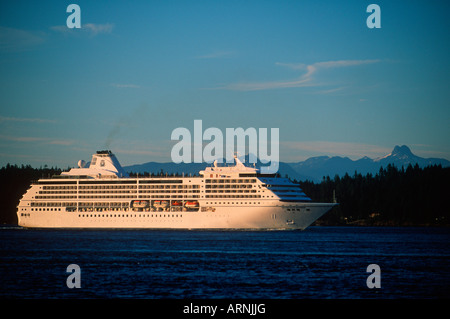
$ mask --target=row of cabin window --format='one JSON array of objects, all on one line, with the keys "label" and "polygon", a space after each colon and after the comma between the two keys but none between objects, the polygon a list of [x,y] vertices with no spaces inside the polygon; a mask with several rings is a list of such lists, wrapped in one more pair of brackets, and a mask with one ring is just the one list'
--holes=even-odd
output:
[{"label": "row of cabin window", "polygon": [[[93,198],[124,198],[133,199],[138,195],[96,195],[98,196],[90,195],[79,195],[78,198],[82,199]],[[45,196],[47,195],[42,196],[38,195],[39,196],[35,196],[35,199],[77,199],[77,197],[78,196],[74,196],[66,195],[68,196],[51,195]]]},{"label": "row of cabin window", "polygon": [[[195,189],[200,187],[200,185],[167,185],[161,184],[163,185],[139,185],[139,189]],[[92,185],[88,186],[80,185],[78,189],[80,190],[93,189],[109,189],[107,190],[114,189],[138,189],[137,185]],[[42,189],[45,190],[76,190],[78,186],[43,186]]]},{"label": "row of cabin window", "polygon": [[[108,203],[100,202],[79,202],[78,205],[80,207],[109,207],[114,208],[125,207],[129,207],[129,203],[127,202],[106,202]],[[67,207],[72,207],[77,206],[77,203],[73,202],[66,203],[64,202],[32,202],[30,207]]]},{"label": "row of cabin window", "polygon": [[143,217],[141,218],[148,217],[182,217],[182,215],[176,214],[129,214],[83,214],[79,214],[78,217]]},{"label": "row of cabin window", "polygon": [[254,190],[232,190],[226,189],[228,190],[206,190],[205,193],[255,193],[258,191]]},{"label": "row of cabin window", "polygon": [[253,188],[253,185],[249,184],[235,185],[230,184],[226,184],[224,185],[206,185],[205,188],[208,189],[214,188],[212,189],[218,188],[222,189],[223,188],[228,189],[232,188],[230,189],[239,188],[237,189],[244,188]]},{"label": "row of cabin window", "polygon": [[256,183],[256,179],[207,179],[206,178],[205,183]]},{"label": "row of cabin window", "polygon": [[[265,196],[257,195],[226,195],[222,194],[220,195],[207,195],[204,197],[209,198],[260,198]],[[268,195],[267,197],[269,197]]]}]

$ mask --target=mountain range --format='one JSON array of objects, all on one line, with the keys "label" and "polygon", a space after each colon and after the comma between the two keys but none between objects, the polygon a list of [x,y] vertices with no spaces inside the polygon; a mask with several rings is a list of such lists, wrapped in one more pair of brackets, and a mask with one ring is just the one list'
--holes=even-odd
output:
[{"label": "mountain range", "polygon": [[[293,163],[279,162],[279,172],[281,176],[287,175],[289,178],[299,180],[309,180],[315,182],[320,182],[324,176],[329,176],[333,178],[336,175],[343,176],[347,173],[352,176],[356,171],[364,175],[368,173],[376,174],[381,167],[385,167],[389,164],[393,165],[399,168],[417,164],[421,167],[433,165],[440,165],[443,167],[450,167],[450,161],[439,158],[424,158],[414,155],[408,146],[405,145],[401,146],[395,146],[391,153],[383,157],[372,159],[366,156],[357,160],[352,160],[347,157],[334,156],[334,157],[325,156],[311,157],[304,161]],[[150,162],[142,164],[138,164],[124,167],[125,171],[142,174],[147,172],[149,173],[158,174],[162,171],[165,173],[172,174],[176,173],[180,174],[184,173],[187,176],[196,174],[211,164],[203,163],[184,163],[176,164],[171,162],[167,163]],[[255,166],[261,166],[260,161]],[[248,155],[241,160],[248,159]]]}]

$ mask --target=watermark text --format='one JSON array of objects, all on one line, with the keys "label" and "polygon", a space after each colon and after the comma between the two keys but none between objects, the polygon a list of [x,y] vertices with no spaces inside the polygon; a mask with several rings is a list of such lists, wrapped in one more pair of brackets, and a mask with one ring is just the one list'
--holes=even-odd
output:
[{"label": "watermark text", "polygon": [[[265,166],[261,166],[261,173],[277,173],[279,166],[279,128],[270,128],[270,142],[269,144],[268,128],[260,128],[257,130],[251,127],[244,130],[243,128],[226,128],[225,133],[225,144],[224,141],[224,134],[219,128],[211,127],[203,131],[202,120],[194,120],[194,129],[193,137],[189,129],[182,127],[173,130],[170,139],[180,141],[174,145],[171,152],[171,158],[174,163],[200,163],[204,162],[211,163],[216,160],[219,163],[223,163],[225,152],[225,163],[234,163],[234,154],[243,155],[248,154],[248,162],[251,164],[256,164],[258,160],[263,164],[269,164]],[[205,140],[210,142],[204,145]],[[268,149],[270,143],[270,154]]]}]

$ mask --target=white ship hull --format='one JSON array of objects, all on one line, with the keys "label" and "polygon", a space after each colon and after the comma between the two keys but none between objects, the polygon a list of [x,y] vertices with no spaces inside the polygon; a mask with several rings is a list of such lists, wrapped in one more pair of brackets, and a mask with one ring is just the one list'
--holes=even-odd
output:
[{"label": "white ship hull", "polygon": [[302,230],[309,226],[334,206],[336,204],[320,203],[306,203],[302,205],[297,204],[293,205],[271,206],[217,207],[214,212],[168,211],[153,212],[149,211],[122,211],[80,212],[52,211],[43,211],[38,213],[19,215],[19,226],[34,228],[112,228],[185,229],[285,229],[297,229]]},{"label": "white ship hull", "polygon": [[197,177],[128,177],[111,151],[102,151],[94,154],[89,168],[81,167],[51,178],[36,180],[23,196],[19,203],[17,212],[19,225],[24,227],[51,228],[148,228],[183,229],[305,229],[334,206],[334,203],[313,203],[299,187],[286,178],[279,178],[273,174],[269,175],[260,174],[257,169],[246,167],[236,158],[236,166],[220,167],[216,166],[207,168]]}]

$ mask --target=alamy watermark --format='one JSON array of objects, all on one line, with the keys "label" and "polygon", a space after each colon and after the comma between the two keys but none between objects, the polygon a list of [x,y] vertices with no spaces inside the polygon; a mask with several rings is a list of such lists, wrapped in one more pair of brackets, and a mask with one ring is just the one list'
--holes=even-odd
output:
[{"label": "alamy watermark", "polygon": [[[260,167],[261,173],[277,173],[279,166],[279,128],[270,128],[270,143],[268,141],[268,128],[262,128],[256,129],[252,127],[246,129],[240,128],[226,128],[225,135],[219,128],[211,127],[203,131],[202,120],[194,120],[194,130],[192,135],[188,128],[181,127],[173,130],[170,139],[180,141],[174,145],[171,152],[171,158],[174,163],[200,163],[204,162],[211,163],[215,161],[222,164],[225,156],[225,163],[234,163],[234,156],[236,153],[240,156],[248,154],[248,162],[251,164],[257,164],[258,160],[263,164],[269,164]],[[270,154],[267,150],[270,144]],[[204,141],[211,141],[205,145]]]},{"label": "alamy watermark", "polygon": [[366,22],[367,27],[371,29],[376,28],[381,28],[381,9],[379,5],[377,4],[371,4],[367,6],[366,12],[371,14],[367,17]]},{"label": "alamy watermark", "polygon": [[79,5],[75,4],[69,4],[66,10],[67,13],[72,13],[67,17],[66,22],[67,27],[71,29],[76,28],[81,28],[81,9]]},{"label": "alamy watermark", "polygon": [[67,287],[71,289],[74,288],[81,288],[81,271],[80,267],[76,264],[71,264],[67,267],[66,272],[72,274],[67,277],[66,283]]},{"label": "alamy watermark", "polygon": [[371,264],[367,266],[366,272],[371,273],[368,277],[366,281],[366,283],[367,287],[371,289],[376,288],[381,288],[381,269],[379,265],[377,264]]}]

